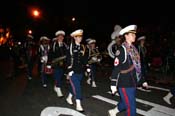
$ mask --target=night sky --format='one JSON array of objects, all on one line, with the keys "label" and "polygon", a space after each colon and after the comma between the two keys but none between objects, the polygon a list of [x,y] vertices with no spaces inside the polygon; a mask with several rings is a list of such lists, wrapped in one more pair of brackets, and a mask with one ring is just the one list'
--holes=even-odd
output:
[{"label": "night sky", "polygon": [[[10,1],[12,0],[6,0],[1,4],[0,11],[1,12],[0,19],[0,24],[3,26],[9,26],[13,32],[16,37],[24,35],[28,28],[34,30],[34,34],[38,37],[42,35],[46,35],[51,38],[53,38],[54,34],[57,30],[61,29],[65,30],[68,35],[74,30],[80,28],[85,29],[85,37],[103,38],[110,39],[110,36],[113,31],[114,25],[118,24],[124,27],[131,24],[137,24],[141,34],[145,34],[149,31],[154,33],[161,32],[175,31],[175,25],[173,15],[173,7],[167,6],[169,8],[163,8],[167,5],[164,3],[159,4],[150,2],[148,3],[142,1],[140,5],[134,3],[132,4],[128,2],[121,3],[116,4],[116,1],[112,2],[102,1],[96,1],[96,2],[88,0],[61,0],[16,0]],[[39,8],[41,11],[41,18],[36,19],[31,16],[29,11],[33,8]],[[76,18],[76,21],[74,22],[71,21],[72,16]]]}]

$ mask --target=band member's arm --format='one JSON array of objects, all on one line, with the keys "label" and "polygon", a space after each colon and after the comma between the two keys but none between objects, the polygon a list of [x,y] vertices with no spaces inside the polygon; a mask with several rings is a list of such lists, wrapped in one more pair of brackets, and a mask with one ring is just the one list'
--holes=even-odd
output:
[{"label": "band member's arm", "polygon": [[56,53],[53,49],[53,44],[50,50],[50,58],[52,62],[56,57]]},{"label": "band member's arm", "polygon": [[82,62],[83,65],[87,65],[88,64],[88,60],[89,54],[88,48],[85,48],[83,45],[84,48],[83,49]]},{"label": "band member's arm", "polygon": [[66,58],[67,70],[68,74],[71,70],[72,72],[72,67],[73,63],[72,65],[73,61],[72,62],[73,59],[73,54],[71,55],[70,51],[72,50],[69,50],[73,48],[71,47],[69,47],[66,52]]},{"label": "band member's arm", "polygon": [[126,61],[125,57],[126,59],[126,55],[125,51],[123,47],[121,47],[116,51],[116,55],[114,59],[114,66],[111,77],[111,86],[116,86],[116,81],[117,83],[118,75],[120,74],[121,68],[121,66],[123,63],[125,59]]},{"label": "band member's arm", "polygon": [[113,41],[111,41],[111,44],[110,42],[107,48],[109,56],[114,59],[115,57],[115,55],[112,49],[113,47],[116,43],[113,39]]},{"label": "band member's arm", "polygon": [[48,56],[48,63],[50,64],[52,61],[52,50],[51,50],[49,45]]},{"label": "band member's arm", "polygon": [[148,88],[148,84],[147,81],[146,81],[144,76],[143,75],[137,84],[138,87],[142,86],[146,88]]},{"label": "band member's arm", "polygon": [[38,50],[38,56],[41,57],[41,49],[39,45]]}]

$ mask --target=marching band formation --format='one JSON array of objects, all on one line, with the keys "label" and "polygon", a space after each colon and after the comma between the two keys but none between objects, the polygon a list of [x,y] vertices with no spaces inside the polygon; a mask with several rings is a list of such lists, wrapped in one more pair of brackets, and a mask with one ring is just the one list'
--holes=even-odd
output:
[{"label": "marching band formation", "polygon": [[[60,98],[64,96],[61,89],[63,85],[62,82],[64,76],[66,75],[66,78],[69,82],[69,92],[66,101],[68,104],[73,105],[75,99],[76,110],[81,112],[84,111],[83,107],[81,103],[82,99],[82,87],[81,82],[85,75],[87,78],[86,83],[94,88],[98,86],[96,82],[96,73],[97,65],[100,65],[100,62],[103,60],[102,55],[96,43],[96,39],[92,38],[85,39],[86,45],[82,43],[83,39],[83,29],[79,29],[74,31],[70,35],[72,40],[68,45],[64,40],[66,33],[62,30],[58,30],[55,34],[55,38],[51,40],[46,36],[41,36],[39,42],[38,54],[39,56],[39,72],[41,79],[41,83],[44,88],[48,87],[47,86],[47,76],[52,74],[55,82],[53,89],[56,93],[56,95]],[[117,113],[121,111],[126,110],[126,116],[136,116],[136,87],[143,87],[148,88],[148,84],[145,79],[146,71],[147,71],[144,60],[144,57],[146,53],[146,48],[143,46],[144,42],[142,41],[146,39],[145,35],[137,39],[141,44],[137,47],[133,44],[136,41],[137,25],[130,25],[124,28],[119,25],[114,25],[114,31],[111,35],[111,41],[108,45],[107,50],[109,55],[113,61],[113,68],[111,76],[111,83],[110,87],[113,95],[118,92],[120,96],[120,100],[116,107],[108,111],[109,116],[116,116]],[[30,81],[32,78],[32,71],[34,64],[34,60],[32,56],[35,55],[32,51],[33,41],[34,37],[28,34],[27,39],[25,44],[27,69],[27,76]],[[169,93],[169,96],[172,97],[173,95]]]}]

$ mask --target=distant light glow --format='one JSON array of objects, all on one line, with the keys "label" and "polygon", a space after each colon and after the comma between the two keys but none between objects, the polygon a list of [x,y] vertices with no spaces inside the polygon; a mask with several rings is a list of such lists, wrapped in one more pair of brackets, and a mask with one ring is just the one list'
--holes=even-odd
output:
[{"label": "distant light glow", "polygon": [[21,45],[21,42],[18,42],[18,45]]},{"label": "distant light glow", "polygon": [[75,21],[75,17],[74,18],[73,16],[72,21]]},{"label": "distant light glow", "polygon": [[35,17],[39,17],[40,15],[40,14],[39,10],[35,9],[32,11],[33,16]]},{"label": "distant light glow", "polygon": [[29,30],[28,33],[31,34],[32,34],[32,30]]}]

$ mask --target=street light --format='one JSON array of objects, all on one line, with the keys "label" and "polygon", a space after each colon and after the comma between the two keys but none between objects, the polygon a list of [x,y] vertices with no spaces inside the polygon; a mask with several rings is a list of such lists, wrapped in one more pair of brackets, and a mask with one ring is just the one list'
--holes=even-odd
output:
[{"label": "street light", "polygon": [[73,17],[72,19],[73,23],[75,21],[75,17]]},{"label": "street light", "polygon": [[37,17],[39,16],[40,12],[38,10],[34,10],[33,13],[34,16]]},{"label": "street light", "polygon": [[35,8],[31,10],[31,15],[35,18],[39,18],[41,14],[40,10],[39,10]]},{"label": "street light", "polygon": [[32,30],[28,30],[28,34],[32,34]]}]

